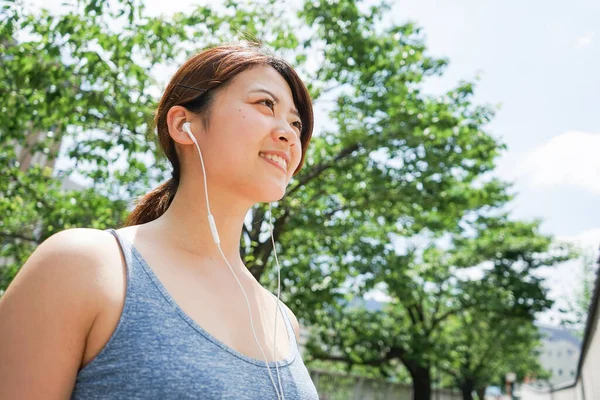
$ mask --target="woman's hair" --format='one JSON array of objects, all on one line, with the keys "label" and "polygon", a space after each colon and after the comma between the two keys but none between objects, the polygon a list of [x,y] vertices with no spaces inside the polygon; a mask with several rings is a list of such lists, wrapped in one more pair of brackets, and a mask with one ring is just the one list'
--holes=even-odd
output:
[{"label": "woman's hair", "polygon": [[206,50],[194,56],[181,66],[169,83],[159,103],[154,120],[160,145],[173,168],[172,178],[162,184],[141,198],[135,208],[125,221],[125,226],[147,223],[160,217],[170,205],[178,188],[180,177],[180,165],[174,142],[168,133],[167,113],[174,106],[182,106],[192,112],[199,114],[205,127],[209,124],[210,110],[216,93],[223,88],[236,76],[243,71],[260,66],[271,66],[285,79],[291,90],[294,103],[298,110],[302,124],[301,140],[302,152],[300,163],[294,174],[298,173],[302,167],[307,147],[311,137],[313,128],[313,115],[311,99],[306,87],[292,67],[284,60],[269,53],[259,45],[246,43],[217,46]]}]

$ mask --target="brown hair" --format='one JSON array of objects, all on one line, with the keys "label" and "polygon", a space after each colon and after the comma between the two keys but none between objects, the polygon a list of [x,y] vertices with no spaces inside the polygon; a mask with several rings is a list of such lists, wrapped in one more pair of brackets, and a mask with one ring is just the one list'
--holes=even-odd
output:
[{"label": "brown hair", "polygon": [[167,114],[171,107],[180,105],[195,113],[201,114],[203,125],[208,125],[211,105],[216,93],[227,85],[235,76],[244,71],[259,66],[270,66],[279,72],[289,85],[293,96],[293,101],[299,112],[302,124],[301,140],[302,154],[300,163],[294,174],[299,172],[303,164],[306,151],[313,129],[313,115],[311,99],[306,87],[295,71],[286,61],[271,54],[257,44],[249,43],[222,45],[208,49],[192,57],[179,68],[165,90],[157,109],[154,121],[160,145],[173,168],[172,178],[162,184],[141,198],[135,208],[126,219],[125,226],[147,223],[160,217],[170,205],[178,188],[180,176],[180,165],[174,142],[168,133]]}]

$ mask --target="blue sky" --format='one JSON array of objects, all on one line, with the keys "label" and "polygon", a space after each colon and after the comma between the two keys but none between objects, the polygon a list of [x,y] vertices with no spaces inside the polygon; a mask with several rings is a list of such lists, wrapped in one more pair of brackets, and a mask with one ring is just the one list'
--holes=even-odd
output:
[{"label": "blue sky", "polygon": [[[427,91],[436,92],[448,89],[462,79],[471,80],[478,78],[475,94],[475,102],[501,105],[496,117],[489,125],[489,132],[502,138],[509,148],[499,161],[498,175],[515,183],[516,198],[512,205],[515,218],[542,218],[542,232],[581,244],[593,252],[600,244],[600,26],[600,3],[596,0],[556,1],[474,1],[396,0],[391,19],[398,23],[411,21],[422,27],[430,54],[449,58],[450,64],[443,77],[427,84]],[[551,296],[559,302],[553,311],[539,317],[544,322],[556,322],[556,310],[578,285],[579,262],[570,262],[541,272],[548,280]]]},{"label": "blue sky", "polygon": [[[490,132],[501,137],[509,147],[499,164],[499,175],[517,182],[516,189],[520,194],[515,204],[515,214],[522,218],[541,217],[545,222],[543,226],[548,233],[571,236],[600,227],[600,207],[594,207],[600,193],[600,161],[590,160],[586,166],[577,156],[600,157],[600,146],[595,156],[586,145],[600,145],[600,36],[600,1],[529,1],[525,2],[509,1],[399,1],[394,9],[394,21],[411,20],[423,27],[431,54],[450,58],[450,65],[443,77],[428,85],[432,91],[449,88],[461,79],[472,79],[479,75],[475,99],[479,103],[501,104],[501,108],[489,127]],[[588,176],[588,180],[574,177],[581,174]],[[591,170],[580,170],[583,165]]]}]

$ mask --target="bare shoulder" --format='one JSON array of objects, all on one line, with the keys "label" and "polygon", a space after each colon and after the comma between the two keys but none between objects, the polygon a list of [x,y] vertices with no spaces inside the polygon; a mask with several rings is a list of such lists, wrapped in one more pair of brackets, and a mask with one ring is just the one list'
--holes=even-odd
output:
[{"label": "bare shoulder", "polygon": [[[119,293],[118,282],[123,281],[121,268],[113,268],[115,262],[120,263],[120,253],[111,233],[92,229],[70,229],[58,233],[50,237],[37,247],[23,266],[0,300],[0,357],[4,362],[0,363],[0,381],[9,383],[0,387],[0,398],[65,398],[69,396],[86,347],[87,336],[96,318],[111,297]],[[35,386],[26,382],[38,382]]]},{"label": "bare shoulder", "polygon": [[61,231],[51,236],[38,246],[20,270],[7,292],[7,296],[13,286],[18,287],[26,281],[34,281],[40,279],[47,283],[52,283],[53,287],[65,289],[69,292],[76,291],[80,292],[80,285],[84,285],[86,290],[92,289],[98,283],[93,280],[110,271],[109,264],[118,255],[114,237],[108,232],[95,229],[87,229],[77,228]]},{"label": "bare shoulder", "polygon": [[63,289],[68,293],[77,294],[93,299],[104,288],[103,283],[114,274],[121,272],[112,268],[115,261],[120,262],[120,254],[113,236],[108,232],[95,229],[76,228],[59,232],[46,239],[32,254],[16,277],[14,284],[18,285],[25,280],[31,280],[42,279],[46,282],[52,282],[54,287]]},{"label": "bare shoulder", "polygon": [[97,229],[81,228],[74,228],[61,231],[51,236],[42,243],[34,253],[40,253],[64,255],[88,255],[95,256],[101,252],[103,245],[110,245],[114,237],[109,232]]}]

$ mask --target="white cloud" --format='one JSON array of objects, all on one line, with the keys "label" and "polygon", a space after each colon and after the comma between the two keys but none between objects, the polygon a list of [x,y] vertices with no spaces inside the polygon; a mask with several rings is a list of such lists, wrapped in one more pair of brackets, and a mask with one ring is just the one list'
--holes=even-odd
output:
[{"label": "white cloud", "polygon": [[600,245],[600,228],[593,228],[595,229],[590,229],[573,236],[557,236],[557,239],[563,241],[572,243],[581,247],[584,251],[588,251],[592,253],[597,252]]},{"label": "white cloud", "polygon": [[580,188],[595,194],[600,194],[600,134],[573,131],[569,131],[553,138],[526,155],[521,168],[522,176],[530,185],[536,188],[549,188],[563,186]]},{"label": "white cloud", "polygon": [[589,47],[592,43],[593,42],[594,34],[593,32],[588,32],[583,35],[577,38],[575,45],[576,48],[585,48]]}]

